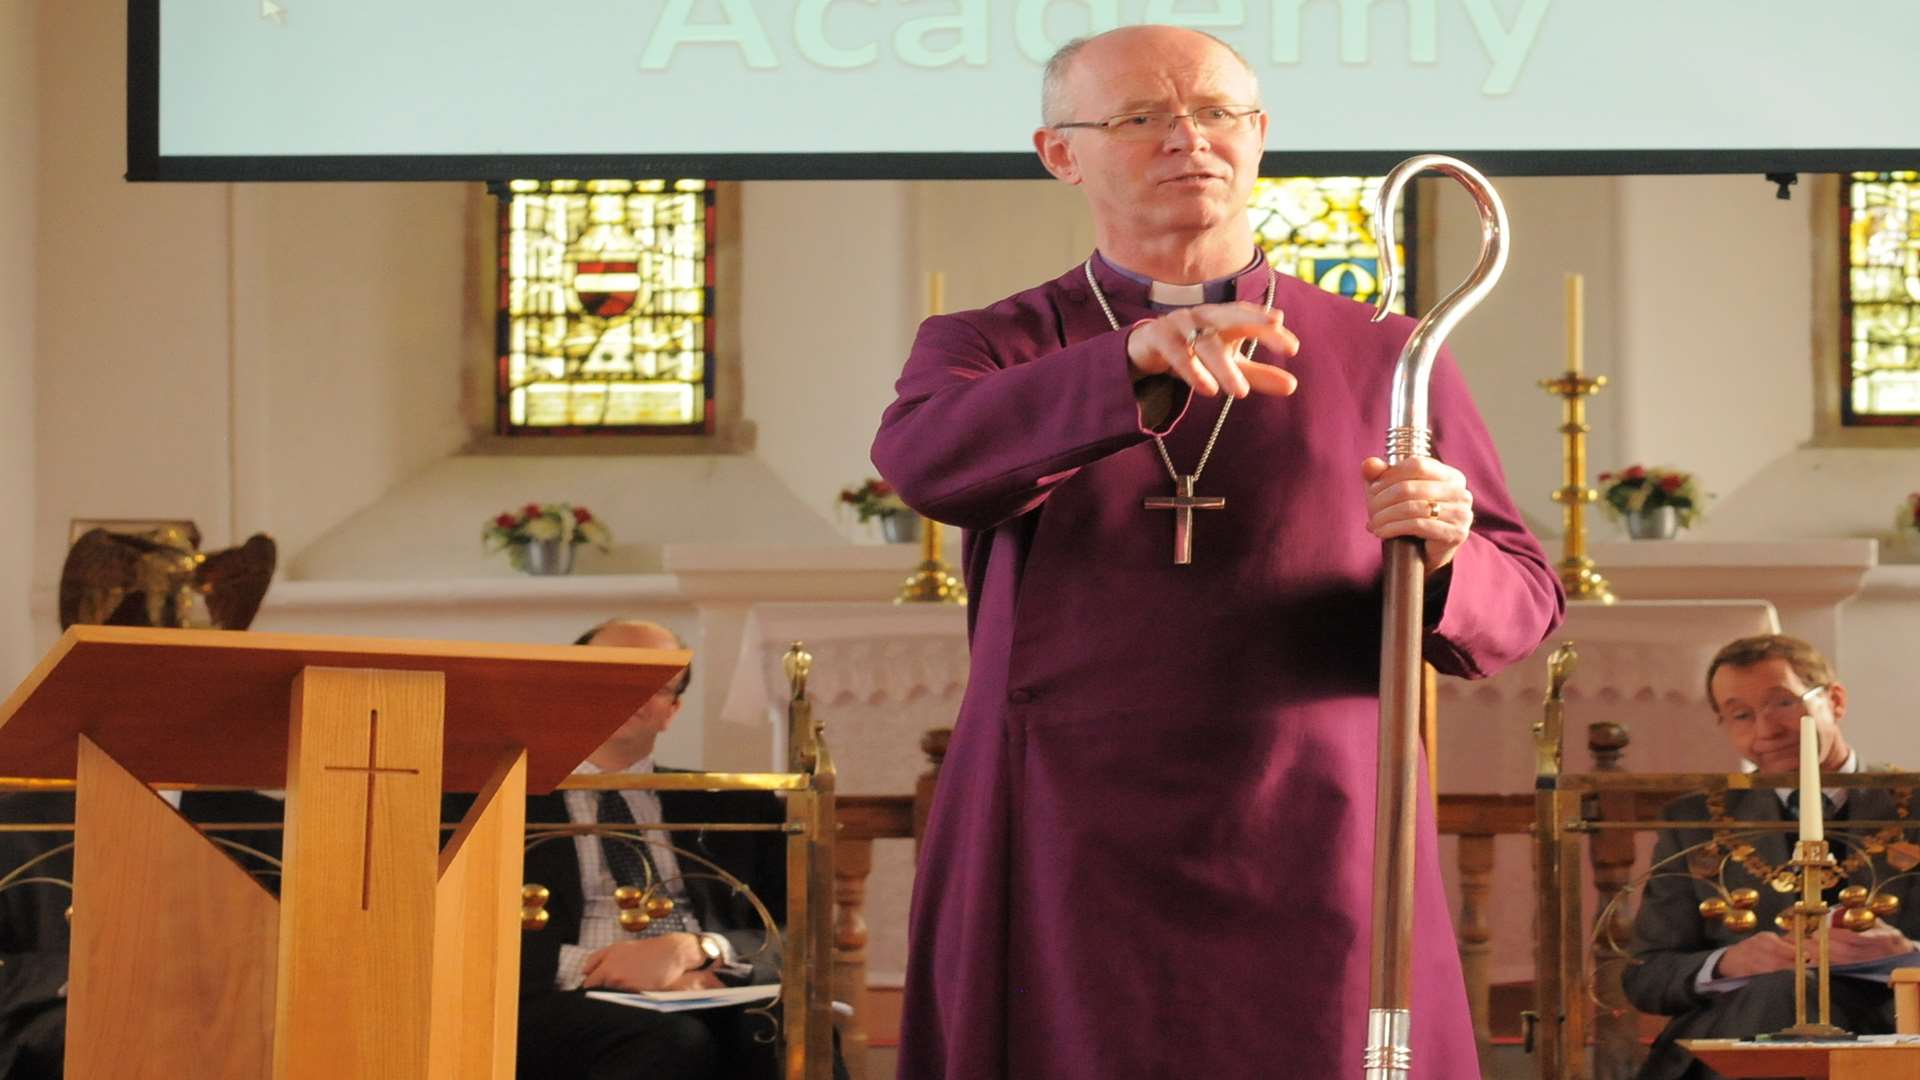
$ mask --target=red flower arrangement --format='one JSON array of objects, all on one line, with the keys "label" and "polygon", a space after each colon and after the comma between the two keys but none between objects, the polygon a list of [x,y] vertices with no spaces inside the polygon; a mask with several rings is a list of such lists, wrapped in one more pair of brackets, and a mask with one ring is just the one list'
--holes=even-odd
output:
[{"label": "red flower arrangement", "polygon": [[860,522],[864,523],[874,518],[906,513],[907,507],[890,484],[880,478],[870,478],[858,486],[844,489],[839,494],[839,504],[852,508]]},{"label": "red flower arrangement", "polygon": [[1681,526],[1691,526],[1700,514],[1705,500],[1693,476],[1687,472],[1663,467],[1649,468],[1636,464],[1616,472],[1603,472],[1598,476],[1603,503],[1610,517],[1618,518],[1662,507],[1675,508]]},{"label": "red flower arrangement", "polygon": [[490,550],[515,549],[537,541],[556,541],[572,545],[590,543],[603,551],[609,550],[611,531],[585,507],[576,507],[566,503],[541,504],[527,503],[517,511],[503,511],[485,524],[482,533],[483,544]]},{"label": "red flower arrangement", "polygon": [[1909,494],[1897,509],[1895,519],[1896,529],[1903,533],[1920,532],[1920,492],[1914,492]]}]

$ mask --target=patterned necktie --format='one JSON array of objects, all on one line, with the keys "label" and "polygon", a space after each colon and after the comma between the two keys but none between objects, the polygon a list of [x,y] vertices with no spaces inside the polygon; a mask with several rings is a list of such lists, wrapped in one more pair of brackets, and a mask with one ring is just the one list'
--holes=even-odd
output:
[{"label": "patterned necktie", "polygon": [[[630,838],[601,835],[598,839],[607,866],[617,885],[645,888],[651,883],[659,883],[662,877],[649,852],[651,841],[644,838],[635,844]],[[676,902],[674,909],[663,916],[656,916],[637,936],[644,939],[672,932],[698,932],[698,925],[689,912]],[[599,792],[597,816],[599,823],[609,825],[634,825],[635,819],[621,791],[608,789]],[[663,886],[653,891],[653,896],[669,896],[673,889]]]}]

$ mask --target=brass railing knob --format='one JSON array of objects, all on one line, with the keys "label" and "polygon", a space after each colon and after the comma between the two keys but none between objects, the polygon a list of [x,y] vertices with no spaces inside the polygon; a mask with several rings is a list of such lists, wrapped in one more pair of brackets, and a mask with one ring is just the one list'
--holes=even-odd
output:
[{"label": "brass railing knob", "polygon": [[549,888],[535,883],[524,884],[521,895],[522,904],[520,912],[521,924],[524,931],[540,931],[550,922],[550,913],[544,908],[550,897]]}]

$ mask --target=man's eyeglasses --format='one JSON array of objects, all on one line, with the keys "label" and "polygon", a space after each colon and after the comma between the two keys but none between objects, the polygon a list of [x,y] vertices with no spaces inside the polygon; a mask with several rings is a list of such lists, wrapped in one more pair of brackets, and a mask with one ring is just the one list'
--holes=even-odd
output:
[{"label": "man's eyeglasses", "polygon": [[1721,720],[1730,726],[1741,727],[1751,726],[1762,715],[1796,719],[1805,714],[1812,698],[1825,690],[1825,686],[1816,686],[1802,695],[1795,695],[1788,691],[1783,690],[1771,695],[1760,706],[1758,710],[1742,706],[1724,710],[1718,714]]},{"label": "man's eyeglasses", "polygon": [[1182,119],[1191,120],[1200,131],[1211,134],[1224,134],[1240,130],[1249,118],[1260,114],[1263,110],[1257,107],[1219,105],[1205,107],[1186,114],[1163,112],[1144,112],[1120,114],[1090,122],[1066,122],[1050,125],[1055,129],[1082,128],[1101,129],[1114,138],[1130,141],[1149,141],[1161,139]]}]

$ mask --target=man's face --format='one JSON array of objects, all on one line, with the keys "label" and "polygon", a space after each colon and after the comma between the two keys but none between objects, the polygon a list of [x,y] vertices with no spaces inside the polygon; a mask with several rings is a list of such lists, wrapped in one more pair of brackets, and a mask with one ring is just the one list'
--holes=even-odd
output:
[{"label": "man's face", "polygon": [[[651,754],[656,739],[667,730],[681,707],[680,691],[686,677],[682,672],[642,704],[603,744],[602,749],[615,757],[630,754],[629,763]],[[617,623],[604,629],[593,638],[591,645],[668,650],[680,647],[671,635],[647,625]]]},{"label": "man's face", "polygon": [[[1096,222],[1131,233],[1198,233],[1246,210],[1262,153],[1268,117],[1263,113],[1239,122],[1231,132],[1201,132],[1190,119],[1176,122],[1159,137],[1131,142],[1096,128],[1040,129],[1034,140],[1045,164],[1056,177],[1083,188]],[[1256,106],[1256,81],[1234,55],[1202,35],[1167,27],[1141,27],[1092,42],[1074,59],[1066,81],[1065,114],[1048,121],[1098,121],[1120,114],[1155,112],[1186,114],[1208,105]]]},{"label": "man's face", "polygon": [[1744,667],[1723,666],[1715,671],[1710,684],[1722,728],[1736,752],[1766,772],[1796,772],[1802,716],[1815,716],[1820,758],[1824,761],[1838,736],[1838,722],[1844,711],[1844,690],[1836,683],[1829,686],[1826,696],[1817,695],[1803,704],[1801,697],[1809,688],[1785,658],[1775,658]]}]

